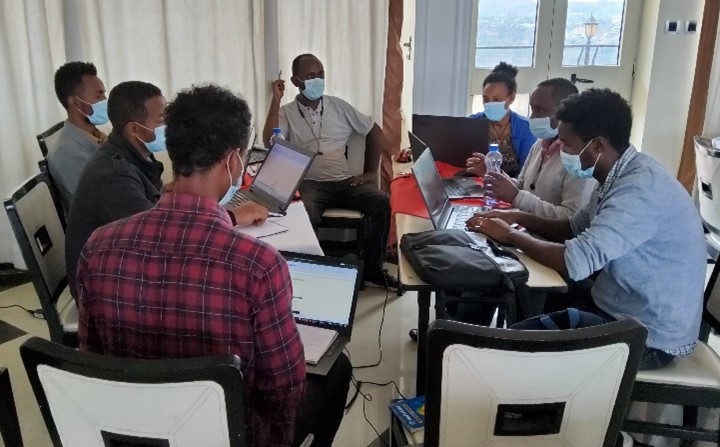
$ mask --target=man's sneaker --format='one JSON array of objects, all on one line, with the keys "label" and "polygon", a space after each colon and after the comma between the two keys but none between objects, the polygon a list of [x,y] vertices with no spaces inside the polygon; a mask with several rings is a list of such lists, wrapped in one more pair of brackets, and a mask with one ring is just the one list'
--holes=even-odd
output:
[{"label": "man's sneaker", "polygon": [[381,270],[383,271],[369,272],[364,272],[364,282],[368,282],[387,289],[397,289],[399,285],[397,278],[389,274],[387,270]]}]

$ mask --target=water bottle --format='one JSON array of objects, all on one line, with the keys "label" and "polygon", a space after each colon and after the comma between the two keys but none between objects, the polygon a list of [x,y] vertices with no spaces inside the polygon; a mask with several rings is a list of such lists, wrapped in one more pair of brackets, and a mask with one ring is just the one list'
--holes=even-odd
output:
[{"label": "water bottle", "polygon": [[274,128],[273,127],[273,132],[271,137],[270,139],[270,143],[271,147],[274,144],[275,140],[284,140],[284,136],[282,134],[282,129],[278,127]]},{"label": "water bottle", "polygon": [[[501,173],[502,155],[499,151],[499,144],[490,144],[489,151],[485,156],[486,174],[491,172],[496,173]],[[487,206],[494,206],[497,204],[497,200],[486,193],[485,196],[485,202]]]}]

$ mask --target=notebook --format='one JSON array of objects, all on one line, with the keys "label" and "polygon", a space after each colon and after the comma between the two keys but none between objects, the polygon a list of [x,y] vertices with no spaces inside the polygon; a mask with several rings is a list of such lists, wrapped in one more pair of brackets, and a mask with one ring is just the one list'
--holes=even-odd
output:
[{"label": "notebook", "polygon": [[430,218],[435,229],[466,229],[466,221],[476,213],[490,210],[490,207],[452,205],[448,196],[443,186],[441,178],[429,149],[426,149],[423,153],[415,162],[412,168],[419,188],[429,213]]},{"label": "notebook", "polygon": [[234,207],[248,201],[253,201],[265,207],[271,212],[284,215],[296,192],[301,182],[311,165],[316,153],[299,147],[285,140],[275,140],[251,185],[249,189],[238,190],[225,206]]},{"label": "notebook", "polygon": [[361,263],[329,257],[283,252],[289,268],[293,289],[292,309],[305,350],[307,372],[322,375],[326,375],[346,345],[350,340],[360,284]]},{"label": "notebook", "polygon": [[[475,182],[474,178],[470,177],[455,177],[451,178],[443,178],[442,181],[445,191],[450,199],[471,198],[480,198],[484,197],[484,188]],[[432,153],[432,150],[421,140],[411,132],[408,131],[409,139],[414,160],[418,160],[426,149]]]}]

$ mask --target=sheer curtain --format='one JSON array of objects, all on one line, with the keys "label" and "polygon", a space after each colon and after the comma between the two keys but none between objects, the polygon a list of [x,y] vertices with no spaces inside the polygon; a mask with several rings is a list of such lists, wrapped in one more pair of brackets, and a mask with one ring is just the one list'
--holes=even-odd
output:
[{"label": "sheer curtain", "polygon": [[[62,18],[61,3],[54,1],[0,1],[0,93],[5,111],[0,119],[0,192],[4,198],[26,178],[38,171],[37,162],[41,156],[35,135],[63,118],[62,109],[55,98],[52,74],[57,66],[64,62],[65,57],[62,30]],[[10,262],[18,266],[24,265],[8,222],[6,212],[1,212],[0,217],[0,262]]]},{"label": "sheer curtain", "polygon": [[[64,112],[54,95],[53,72],[66,61],[80,60],[94,62],[108,90],[122,81],[141,80],[158,85],[169,101],[181,89],[205,82],[215,82],[242,94],[252,109],[257,130],[263,127],[271,94],[270,85],[280,67],[287,81],[290,77],[292,59],[300,53],[313,52],[323,60],[327,73],[327,93],[343,98],[381,125],[387,41],[389,0],[129,0],[115,1],[93,0],[0,0],[0,93],[7,111],[0,118],[0,192],[4,197],[23,180],[37,171],[37,161],[42,157],[33,136],[64,118]],[[5,214],[0,212],[0,262],[12,262],[21,267],[22,262]],[[159,157],[167,166],[165,180],[170,180],[169,161],[165,155]],[[292,100],[297,91],[290,85],[285,100]]]},{"label": "sheer curtain", "polygon": [[388,24],[389,0],[367,0],[363,1],[341,0],[326,1],[310,0],[275,0],[277,5],[275,18],[268,18],[268,27],[277,27],[277,64],[283,73],[287,88],[283,102],[290,102],[298,92],[290,82],[292,60],[299,54],[310,53],[317,55],[324,64],[326,75],[326,93],[346,100],[361,112],[373,117],[376,123],[382,126],[382,106],[384,87]]}]

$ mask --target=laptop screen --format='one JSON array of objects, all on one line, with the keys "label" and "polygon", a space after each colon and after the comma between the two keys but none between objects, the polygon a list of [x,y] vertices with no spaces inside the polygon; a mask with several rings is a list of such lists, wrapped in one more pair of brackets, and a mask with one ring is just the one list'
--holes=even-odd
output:
[{"label": "laptop screen", "polygon": [[350,326],[353,314],[357,291],[358,269],[357,265],[336,260],[324,260],[323,257],[309,258],[286,256],[293,287],[292,309],[297,322],[337,329]]},{"label": "laptop screen", "polygon": [[259,172],[255,178],[252,187],[260,189],[274,198],[283,203],[288,201],[294,194],[298,185],[306,170],[312,161],[312,156],[301,153],[289,147],[284,146],[281,142],[275,142],[268,154]]},{"label": "laptop screen", "polygon": [[412,168],[415,178],[428,210],[431,220],[436,228],[442,228],[441,221],[445,209],[451,206],[448,195],[445,191],[441,178],[436,166],[430,150],[426,149],[422,154],[415,162]]}]

